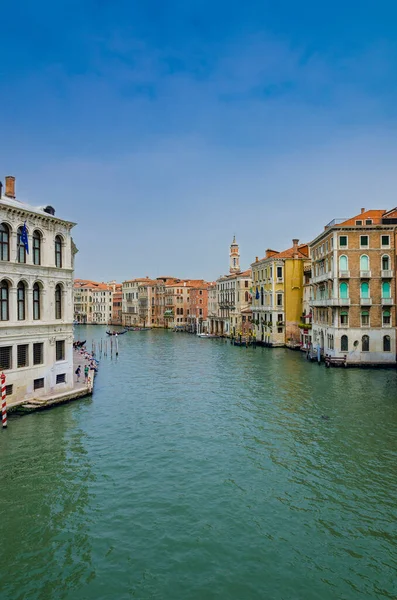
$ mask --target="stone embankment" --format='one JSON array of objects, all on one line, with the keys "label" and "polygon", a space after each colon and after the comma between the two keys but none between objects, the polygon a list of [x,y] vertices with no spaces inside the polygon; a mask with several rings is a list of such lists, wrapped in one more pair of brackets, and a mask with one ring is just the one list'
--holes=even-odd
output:
[{"label": "stone embankment", "polygon": [[[51,392],[45,395],[36,398],[34,397],[27,400],[23,400],[13,403],[7,403],[7,412],[13,414],[25,414],[50,408],[54,406],[70,402],[91,395],[93,392],[95,373],[94,369],[90,369],[87,384],[84,380],[84,369],[86,365],[90,367],[90,359],[85,357],[80,350],[73,350],[73,369],[74,387],[66,391],[57,393]],[[80,364],[82,373],[79,382],[76,381],[75,371]]]}]

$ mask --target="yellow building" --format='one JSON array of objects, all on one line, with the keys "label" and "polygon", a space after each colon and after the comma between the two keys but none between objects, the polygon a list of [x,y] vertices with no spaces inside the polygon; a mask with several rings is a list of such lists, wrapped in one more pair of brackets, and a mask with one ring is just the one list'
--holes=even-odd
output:
[{"label": "yellow building", "polygon": [[300,332],[299,325],[302,321],[303,299],[303,276],[304,264],[308,259],[308,245],[299,245],[299,240],[294,239],[292,247],[287,250],[280,252],[268,249],[264,258],[256,260],[252,265],[252,302],[253,320],[257,341],[270,346],[298,346],[300,342]]}]

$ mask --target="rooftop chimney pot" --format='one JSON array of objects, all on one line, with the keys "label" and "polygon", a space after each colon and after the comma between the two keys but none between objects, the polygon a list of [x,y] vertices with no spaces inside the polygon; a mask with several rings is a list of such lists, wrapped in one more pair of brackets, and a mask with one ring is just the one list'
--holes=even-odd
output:
[{"label": "rooftop chimney pot", "polygon": [[365,208],[361,208],[361,213],[362,215],[365,211]]},{"label": "rooftop chimney pot", "polygon": [[5,196],[9,197],[10,198],[15,199],[15,177],[13,176],[6,176],[5,179]]}]

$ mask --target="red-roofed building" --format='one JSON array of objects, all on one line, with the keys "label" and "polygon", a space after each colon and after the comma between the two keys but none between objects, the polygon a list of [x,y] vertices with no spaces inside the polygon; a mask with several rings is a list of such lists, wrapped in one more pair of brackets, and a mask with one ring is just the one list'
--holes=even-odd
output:
[{"label": "red-roofed building", "polygon": [[333,219],[309,245],[312,262],[312,274],[313,296],[311,303],[313,323],[313,346],[315,351],[333,358],[346,358],[347,363],[373,365],[396,364],[396,337],[395,333],[396,319],[396,240],[397,210],[361,210],[360,214],[348,219]]}]

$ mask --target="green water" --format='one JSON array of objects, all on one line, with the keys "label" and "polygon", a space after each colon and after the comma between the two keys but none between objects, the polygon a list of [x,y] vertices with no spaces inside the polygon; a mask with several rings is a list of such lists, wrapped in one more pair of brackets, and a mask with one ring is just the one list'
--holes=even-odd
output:
[{"label": "green water", "polygon": [[[283,350],[234,348],[219,341],[198,339],[191,335],[160,332],[131,332],[119,338],[119,360],[102,359],[93,400],[84,400],[48,411],[10,420],[8,430],[0,433],[1,466],[0,503],[0,600],[93,599],[130,599],[199,600],[216,599],[337,600],[397,598],[397,376],[395,371],[327,369],[306,362],[299,353]],[[80,339],[104,336],[104,328],[79,328],[75,331]]]}]

